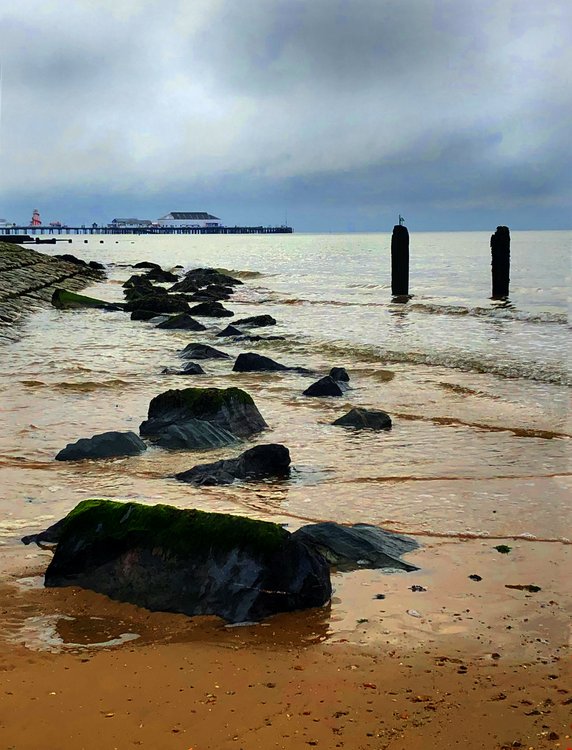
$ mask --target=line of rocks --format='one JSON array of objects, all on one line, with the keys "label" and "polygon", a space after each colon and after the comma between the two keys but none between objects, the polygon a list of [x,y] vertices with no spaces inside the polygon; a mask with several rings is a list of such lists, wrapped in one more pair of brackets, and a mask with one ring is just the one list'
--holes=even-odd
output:
[{"label": "line of rocks", "polygon": [[0,241],[0,340],[12,340],[18,337],[12,326],[29,311],[50,302],[56,288],[63,284],[71,290],[78,290],[106,277],[102,267],[98,264],[89,265],[77,259],[71,260],[72,256],[49,256],[34,249]]}]

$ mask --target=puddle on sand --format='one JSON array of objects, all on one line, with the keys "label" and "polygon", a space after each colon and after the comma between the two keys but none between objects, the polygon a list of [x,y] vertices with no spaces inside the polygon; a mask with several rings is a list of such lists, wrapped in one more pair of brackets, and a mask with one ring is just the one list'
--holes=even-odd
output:
[{"label": "puddle on sand", "polygon": [[74,617],[58,614],[56,615],[45,615],[26,618],[20,627],[10,638],[11,642],[21,644],[30,650],[39,651],[48,651],[56,653],[68,650],[86,650],[94,648],[105,648],[114,647],[139,638],[139,634],[128,632],[120,632],[124,625],[121,621],[105,618],[85,616]]}]

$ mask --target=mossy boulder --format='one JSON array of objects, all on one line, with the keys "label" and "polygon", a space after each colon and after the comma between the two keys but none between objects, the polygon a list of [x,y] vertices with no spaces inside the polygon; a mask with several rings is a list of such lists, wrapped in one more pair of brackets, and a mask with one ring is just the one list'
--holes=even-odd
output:
[{"label": "mossy boulder", "polygon": [[79,294],[60,288],[55,288],[51,301],[53,306],[59,309],[69,309],[94,308],[108,310],[119,310],[124,309],[124,305],[120,303],[112,303],[95,298]]},{"label": "mossy boulder", "polygon": [[45,573],[45,586],[79,586],[150,609],[196,615],[217,615],[231,622],[258,620],[276,613],[324,605],[331,596],[329,565],[319,553],[297,540],[279,525],[231,515],[179,509],[164,505],[148,506],[133,502],[125,503],[98,499],[83,501],[63,519],[42,533],[24,538],[24,542],[51,543],[56,545],[54,556]]},{"label": "mossy boulder", "polygon": [[140,425],[140,435],[148,437],[162,447],[198,449],[216,447],[229,444],[240,439],[249,437],[265,429],[267,425],[250,395],[238,388],[219,389],[215,388],[187,388],[169,390],[152,399],[149,406],[148,419]]}]

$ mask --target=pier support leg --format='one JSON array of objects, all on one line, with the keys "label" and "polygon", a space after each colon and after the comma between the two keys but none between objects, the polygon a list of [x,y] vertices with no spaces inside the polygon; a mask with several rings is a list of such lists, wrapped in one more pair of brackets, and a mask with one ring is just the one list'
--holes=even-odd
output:
[{"label": "pier support leg", "polygon": [[407,228],[403,225],[394,225],[391,243],[392,296],[407,296],[409,293],[409,234]]},{"label": "pier support leg", "polygon": [[492,299],[506,298],[509,294],[510,272],[510,232],[508,226],[498,226],[495,232],[491,237],[490,243],[492,260],[491,259],[492,277]]}]

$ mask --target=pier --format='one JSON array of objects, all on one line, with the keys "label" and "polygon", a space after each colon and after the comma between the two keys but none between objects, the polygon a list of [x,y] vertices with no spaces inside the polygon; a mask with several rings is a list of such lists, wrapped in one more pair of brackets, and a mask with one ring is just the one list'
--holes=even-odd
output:
[{"label": "pier", "polygon": [[242,226],[186,227],[123,227],[91,225],[78,227],[60,226],[6,226],[0,227],[0,237],[8,235],[95,235],[171,235],[204,234],[208,235],[217,234],[288,234],[293,232],[292,227],[284,226],[273,227],[267,226],[246,227]]}]

